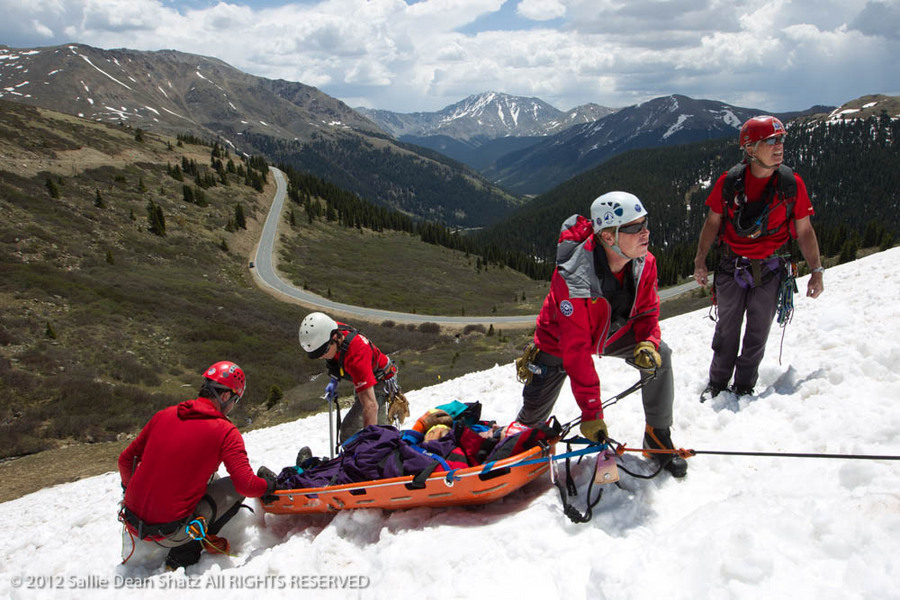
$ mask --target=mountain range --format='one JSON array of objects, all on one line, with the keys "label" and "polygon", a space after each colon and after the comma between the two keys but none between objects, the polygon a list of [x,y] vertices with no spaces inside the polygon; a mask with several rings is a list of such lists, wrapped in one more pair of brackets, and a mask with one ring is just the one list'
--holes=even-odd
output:
[{"label": "mountain range", "polygon": [[280,80],[271,80],[246,74],[216,59],[169,50],[146,52],[123,49],[105,50],[77,44],[46,48],[16,49],[0,46],[0,98],[102,122],[117,123],[170,135],[187,134],[218,141],[242,154],[264,154],[272,162],[281,162],[325,178],[369,200],[420,218],[461,226],[483,226],[507,214],[517,206],[520,200],[498,188],[473,170],[430,151],[400,143],[350,107],[308,85]]},{"label": "mountain range", "polygon": [[[520,98],[492,92],[474,96],[438,112],[405,114],[357,109],[399,139],[437,150],[477,169],[492,181],[515,193],[529,195],[542,193],[614,156],[633,149],[675,145],[733,136],[744,121],[752,116],[768,112],[758,108],[737,107],[713,100],[698,100],[680,95],[667,96],[619,109],[585,105],[564,113],[535,98]],[[798,116],[830,112],[834,107],[816,106],[800,113],[781,113],[777,115],[785,120]]]},{"label": "mountain range", "polygon": [[589,123],[613,113],[615,109],[593,104],[586,104],[567,111],[562,111],[538,98],[516,96],[492,91],[470,96],[437,112],[400,113],[361,107],[355,109],[399,140],[434,150],[481,171],[504,155],[530,146],[549,136],[579,124]]},{"label": "mountain range", "polygon": [[[0,46],[0,94],[2,98],[106,122],[114,122],[170,134],[187,133],[222,141],[242,154],[263,154],[269,161],[311,173],[371,201],[415,217],[466,228],[489,226],[512,214],[533,195],[544,193],[614,157],[633,149],[680,145],[698,141],[733,137],[746,117],[771,111],[676,95],[660,97],[634,106],[611,108],[589,103],[564,112],[539,99],[492,92],[474,95],[436,112],[399,113],[361,108],[355,110],[309,85],[248,75],[216,59],[172,51],[103,50],[77,44],[48,48],[16,49]],[[815,106],[799,113],[774,113],[783,119],[842,119],[863,108],[861,99],[858,108]]]}]

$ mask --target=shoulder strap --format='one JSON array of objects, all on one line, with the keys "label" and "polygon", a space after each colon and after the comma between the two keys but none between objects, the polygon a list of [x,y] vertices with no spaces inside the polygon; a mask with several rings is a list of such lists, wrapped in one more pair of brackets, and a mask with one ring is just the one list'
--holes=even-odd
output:
[{"label": "shoulder strap", "polygon": [[783,164],[778,168],[778,193],[781,199],[786,203],[787,217],[788,221],[793,220],[793,210],[796,200],[798,187],[795,174],[791,168]]},{"label": "shoulder strap", "polygon": [[342,354],[346,352],[349,348],[350,344],[355,337],[359,333],[357,329],[346,325],[339,325],[338,329],[341,334],[343,334],[344,338],[339,348],[339,349]]},{"label": "shoulder strap", "polygon": [[326,367],[330,376],[338,378],[345,378],[344,360],[351,341],[358,334],[358,330],[346,325],[339,325],[337,330],[345,336],[339,348],[335,358],[326,360]]},{"label": "shoulder strap", "polygon": [[741,162],[735,165],[728,170],[722,188],[723,212],[727,217],[727,209],[734,205],[736,196],[744,193],[744,173],[747,167],[746,163]]}]

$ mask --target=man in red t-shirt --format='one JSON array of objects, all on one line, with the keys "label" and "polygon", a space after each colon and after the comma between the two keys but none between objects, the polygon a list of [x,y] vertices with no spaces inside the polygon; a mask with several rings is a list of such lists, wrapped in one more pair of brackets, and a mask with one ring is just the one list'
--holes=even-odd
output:
[{"label": "man in red t-shirt", "polygon": [[397,377],[397,369],[388,356],[383,353],[365,336],[349,325],[338,322],[321,312],[315,312],[306,316],[300,324],[299,337],[301,345],[311,359],[325,359],[331,381],[326,388],[326,397],[335,398],[338,380],[345,379],[352,381],[354,386],[355,402],[340,424],[339,442],[343,443],[364,427],[377,424],[382,425],[388,424],[387,407],[389,400],[400,393]]},{"label": "man in red t-shirt", "polygon": [[[811,272],[806,295],[816,299],[824,290],[822,265],[816,235],[809,218],[814,212],[803,180],[782,163],[786,132],[780,120],[769,115],[750,118],[742,127],[738,143],[744,152],[744,161],[718,178],[706,202],[710,210],[701,231],[695,261],[694,279],[702,286],[708,285],[707,255],[716,239],[721,240],[723,250],[714,281],[718,318],[712,344],[713,356],[709,371],[709,383],[701,395],[701,402],[713,398],[726,389],[733,375],[732,391],[739,395],[752,395],[769,332],[776,312],[779,292],[790,259],[777,253],[794,236]],[[747,323],[741,344],[741,331],[745,314]]]}]

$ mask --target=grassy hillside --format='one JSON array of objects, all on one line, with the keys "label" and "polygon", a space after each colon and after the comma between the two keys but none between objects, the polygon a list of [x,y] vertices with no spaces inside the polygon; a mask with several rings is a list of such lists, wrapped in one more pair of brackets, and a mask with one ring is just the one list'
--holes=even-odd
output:
[{"label": "grassy hillside", "polygon": [[469,316],[536,314],[549,287],[547,282],[535,281],[512,269],[484,266],[478,257],[422,242],[418,236],[388,231],[378,233],[363,229],[347,229],[319,221],[308,223],[302,208],[294,207],[296,225],[284,236],[279,268],[294,284],[317,294],[351,304],[421,314]]},{"label": "grassy hillside", "polygon": [[[105,442],[135,433],[155,410],[194,394],[204,367],[223,358],[237,361],[248,374],[249,390],[234,419],[244,428],[272,423],[323,409],[321,363],[306,359],[296,341],[296,327],[309,309],[279,302],[253,286],[246,264],[275,187],[267,184],[261,193],[230,172],[225,186],[210,167],[211,148],[17,105],[4,103],[0,112],[0,211],[0,393],[0,458],[31,453],[73,442]],[[407,390],[512,358],[522,343],[519,339],[470,331],[459,338],[424,328],[359,323],[363,330],[402,365],[401,381]],[[179,182],[171,175],[173,165],[194,161],[204,179],[212,175],[218,185],[201,190],[189,175]],[[268,411],[266,404],[272,385],[281,389],[285,398]],[[202,206],[184,200],[184,185],[203,195]],[[164,216],[165,236],[155,234],[152,214]],[[228,158],[249,173],[251,167],[232,155]]]}]

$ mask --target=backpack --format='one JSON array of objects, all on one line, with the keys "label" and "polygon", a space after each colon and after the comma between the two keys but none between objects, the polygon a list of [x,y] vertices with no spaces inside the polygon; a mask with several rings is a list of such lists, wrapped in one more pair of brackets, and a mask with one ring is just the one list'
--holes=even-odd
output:
[{"label": "backpack", "polygon": [[[768,229],[768,215],[772,205],[772,199],[776,197],[786,204],[786,223],[788,227],[793,217],[793,210],[797,194],[797,185],[796,178],[791,168],[782,164],[770,178],[763,193],[763,201],[747,203],[744,194],[744,177],[748,165],[742,162],[728,170],[722,187],[723,213],[727,219],[730,210],[736,206],[731,222],[738,236],[754,239],[776,233],[779,228]],[[724,220],[719,237],[721,241],[724,226]]]}]

